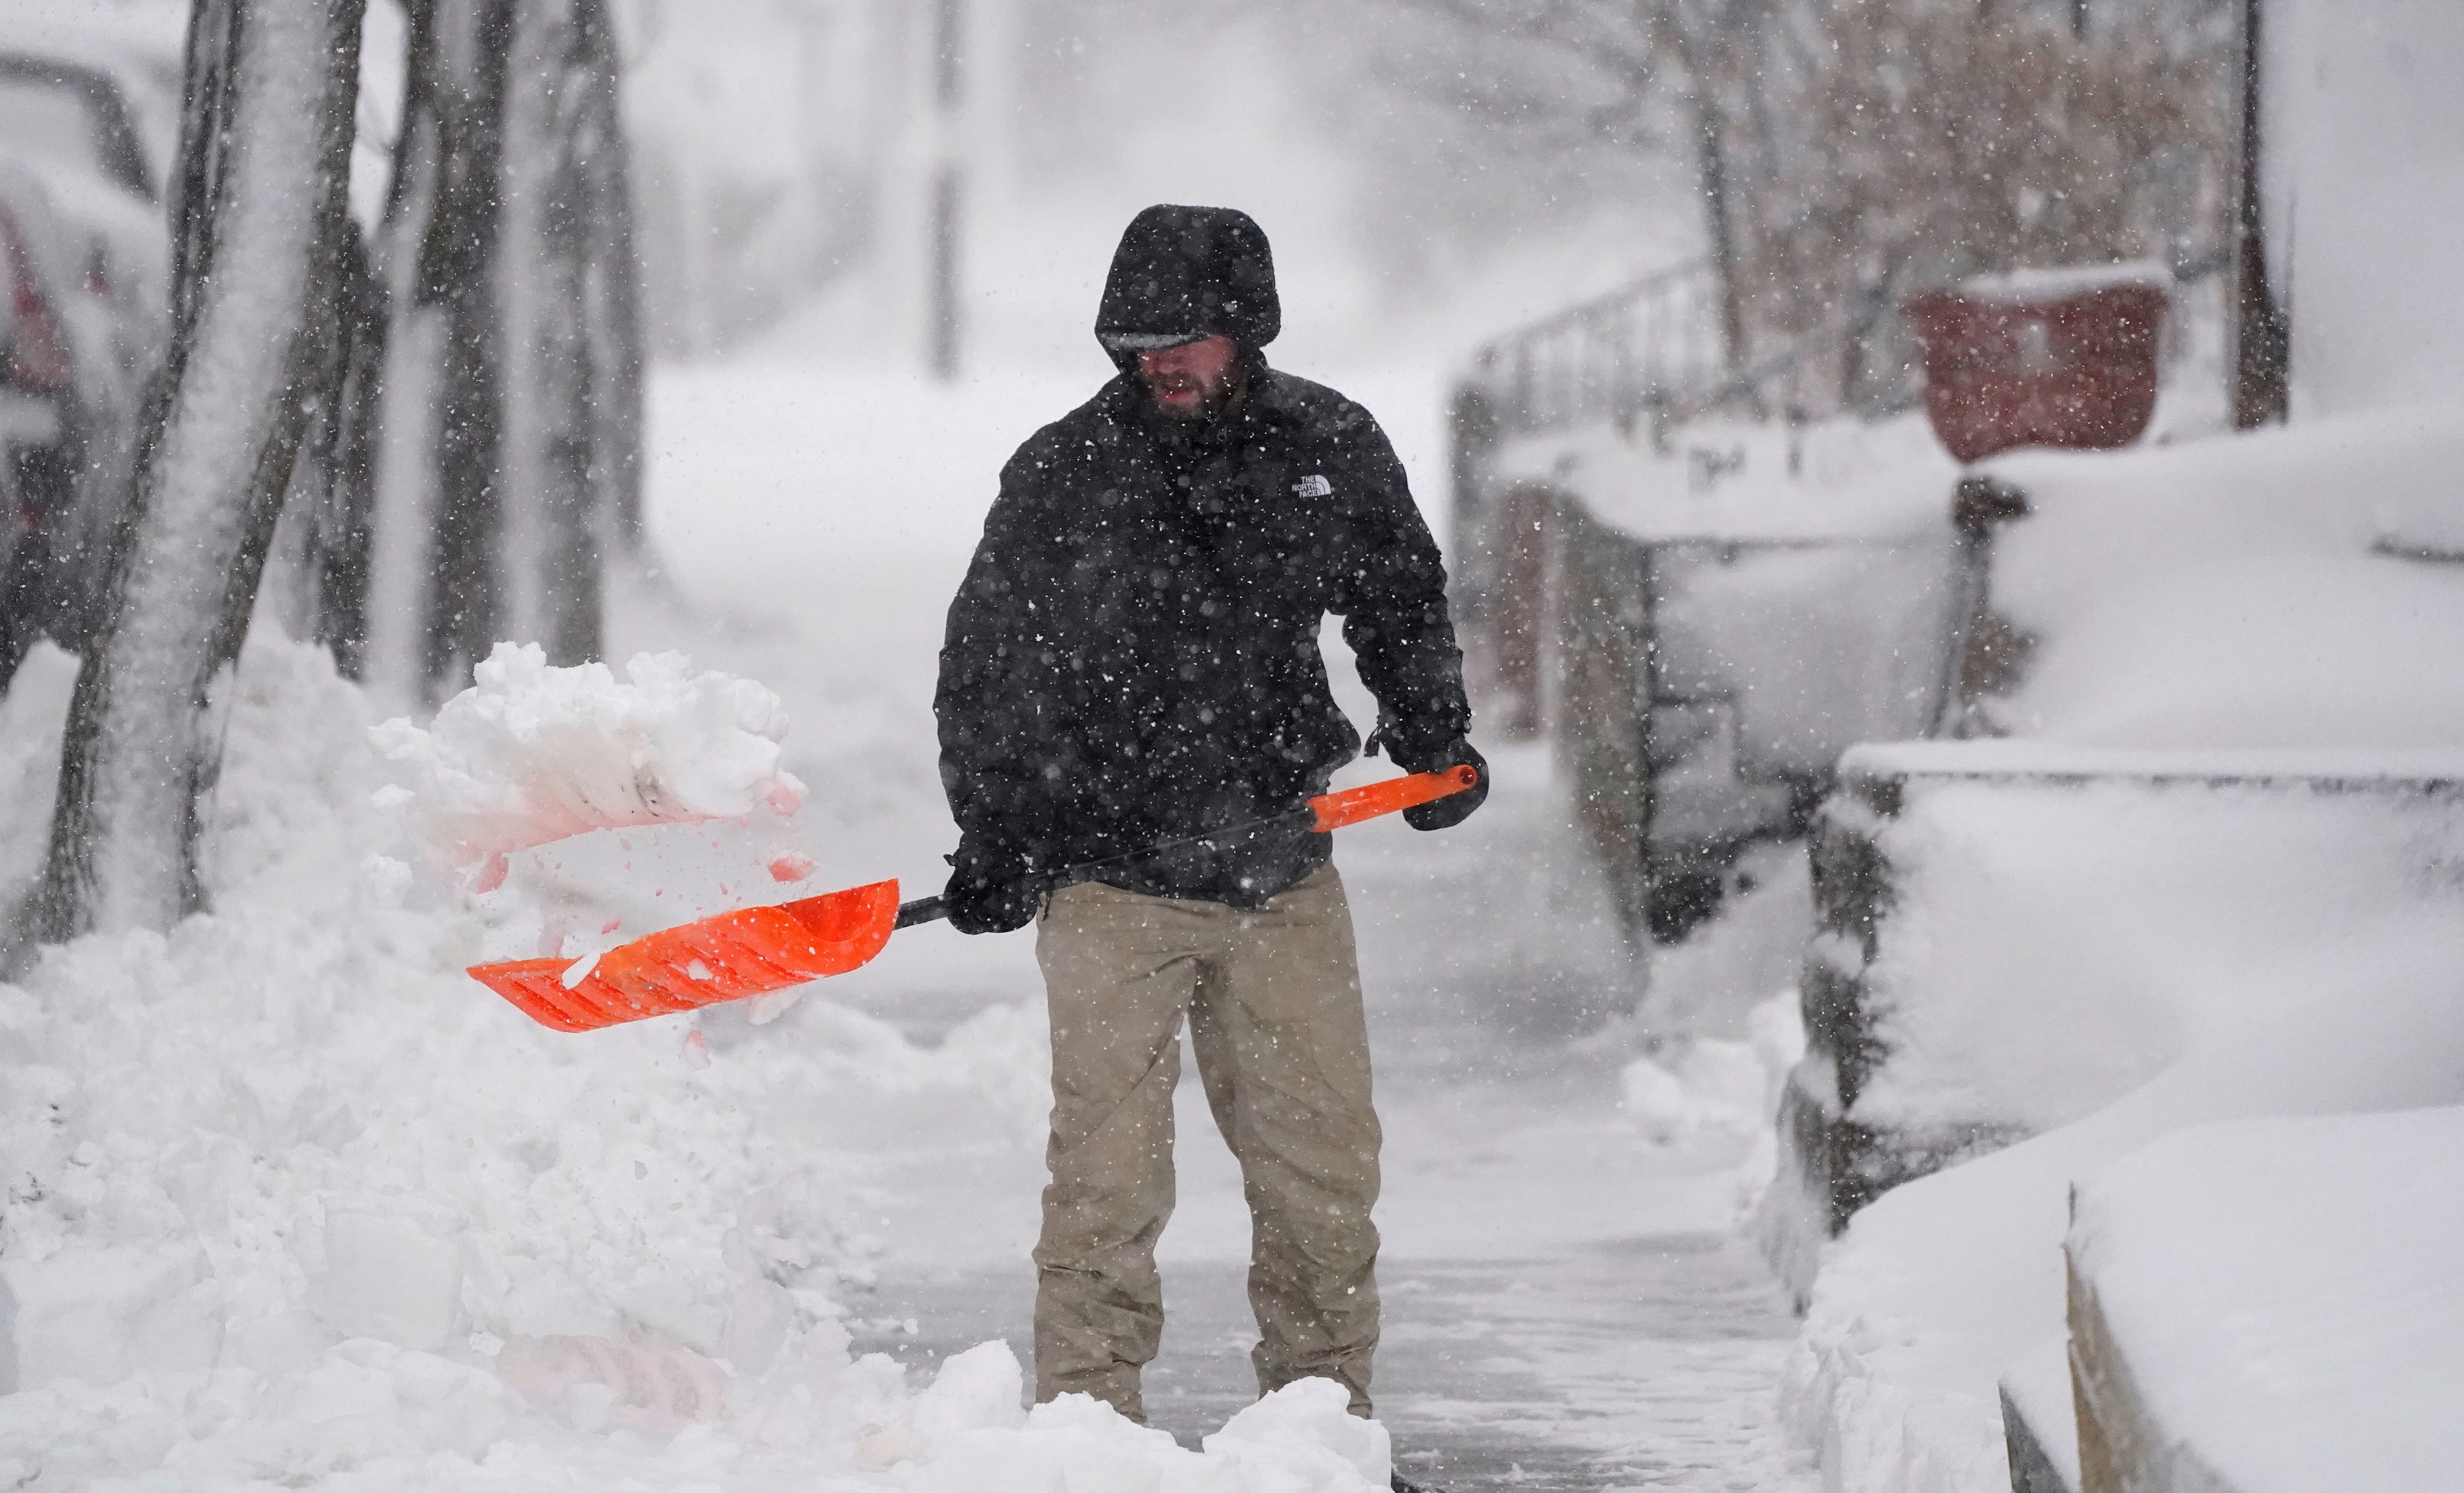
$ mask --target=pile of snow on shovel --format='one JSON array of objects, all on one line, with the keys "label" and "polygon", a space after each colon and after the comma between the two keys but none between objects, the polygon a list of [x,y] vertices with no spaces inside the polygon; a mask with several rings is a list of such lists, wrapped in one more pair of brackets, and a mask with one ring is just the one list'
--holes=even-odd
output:
[{"label": "pile of snow on shovel", "polygon": [[473,670],[475,684],[445,704],[426,730],[407,719],[389,720],[375,730],[377,744],[409,778],[384,801],[411,806],[415,837],[442,864],[477,871],[482,890],[502,881],[507,853],[599,829],[741,817],[764,806],[781,815],[792,814],[805,797],[805,787],[778,764],[789,716],[778,695],[753,680],[694,670],[682,653],[636,654],[621,683],[604,663],[551,669],[539,646],[502,643]]}]

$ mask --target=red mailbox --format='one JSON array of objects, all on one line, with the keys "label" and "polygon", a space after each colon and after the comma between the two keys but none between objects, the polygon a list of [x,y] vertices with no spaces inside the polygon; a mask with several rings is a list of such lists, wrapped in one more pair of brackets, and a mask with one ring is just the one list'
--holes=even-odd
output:
[{"label": "red mailbox", "polygon": [[1911,297],[1902,307],[1922,345],[1925,379],[1925,403],[1934,432],[1953,457],[1965,464],[2013,447],[2033,445],[2095,450],[2127,446],[2145,430],[2157,397],[2159,336],[2169,297],[2155,276],[2104,272],[1997,277]]}]

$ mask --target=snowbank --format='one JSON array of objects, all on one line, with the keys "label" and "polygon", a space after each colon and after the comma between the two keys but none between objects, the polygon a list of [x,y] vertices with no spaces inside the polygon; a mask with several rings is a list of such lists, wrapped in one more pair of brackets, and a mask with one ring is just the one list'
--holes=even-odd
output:
[{"label": "snowbank", "polygon": [[783,816],[801,804],[805,790],[778,761],[789,720],[780,697],[756,682],[711,671],[695,673],[681,653],[636,654],[622,684],[603,663],[550,669],[539,645],[498,644],[489,659],[474,667],[474,685],[445,703],[426,730],[400,718],[376,728],[377,744],[409,776],[417,838],[435,859],[466,868],[517,850],[597,829],[740,817],[764,804]]},{"label": "snowbank", "polygon": [[[894,1485],[1048,1488],[1063,1466],[1074,1486],[1354,1489],[1377,1471],[1374,1429],[1325,1420],[1322,1392],[1303,1385],[1234,1427],[1203,1460],[1069,1406],[1027,1418],[981,1394],[940,1420],[885,1358],[849,1362],[840,1301],[869,1266],[849,1153],[866,1145],[1031,1146],[1040,1134],[1046,1053],[1040,1019],[1021,1008],[988,1010],[932,1050],[825,1000],[757,1031],[737,1013],[706,1013],[568,1039],[539,1030],[462,976],[482,920],[460,897],[426,901],[394,862],[404,826],[370,801],[388,773],[368,739],[368,705],[318,650],[258,637],[241,661],[204,861],[215,911],[159,933],[98,935],[47,951],[17,985],[0,986],[0,1146],[9,1193],[0,1226],[0,1485],[67,1489],[145,1475],[189,1490],[260,1485],[812,1488]],[[58,719],[12,708],[0,763],[30,757]],[[49,800],[0,808],[13,845]],[[876,1437],[905,1421],[921,1439],[903,1448]],[[973,1473],[935,1474],[966,1446]]]},{"label": "snowbank", "polygon": [[2233,1493],[2299,1493],[2331,1487],[2430,1488],[2451,1483],[2464,1459],[2464,1421],[2453,1413],[2464,1385],[2464,1290],[2453,1268],[2464,1231],[2464,1189],[2439,1184],[2464,1151],[2464,1108],[2360,1116],[2249,1120],[2198,1128],[2160,1140],[2120,1162],[2079,1191],[2068,1241],[2075,1346],[2102,1452],[2123,1484],[2194,1471]]},{"label": "snowbank", "polygon": [[1732,1041],[1705,1036],[1682,1037],[1626,1064],[1619,1075],[1620,1108],[1631,1124],[1655,1145],[1669,1146],[1705,1133],[1756,1143],[1769,1141],[1780,1086],[1805,1047],[1793,991],[1785,991],[1754,1007],[1749,1015],[1750,1041]]},{"label": "snowbank", "polygon": [[[2321,984],[2356,978],[2424,991],[2464,961],[2464,917],[2444,869],[2464,855],[2464,752],[2446,755],[2447,775],[2422,779],[2340,775],[2327,753],[2311,757],[2318,778],[2233,779],[2201,754],[2179,754],[2145,777],[2149,755],[2033,749],[2046,775],[1971,779],[1906,776],[1901,809],[1871,837],[1890,865],[1895,903],[1862,974],[1866,1011],[1881,1053],[1863,1078],[1846,1117],[1868,1127],[1909,1129],[1989,1123],[2037,1132],[2082,1117],[2131,1091],[2205,1042],[2306,1001]],[[1848,772],[1862,775],[1904,755],[1892,748],[1850,754]]]},{"label": "snowbank", "polygon": [[2187,748],[2447,746],[2464,741],[2464,681],[2448,665],[2453,638],[2464,636],[2464,573],[2435,557],[2464,555],[2464,522],[2453,500],[2454,473],[2464,466],[2464,422],[2451,409],[2420,406],[2173,446],[2100,453],[2025,452],[1993,459],[1983,469],[2027,494],[2032,514],[1996,535],[1991,582],[1992,607],[2035,643],[2018,692],[1987,707],[1997,728],[2013,734],[2080,745]]},{"label": "snowbank", "polygon": [[[1857,1493],[2003,1493],[2009,1486],[1995,1383],[2008,1366],[2065,1329],[2062,1245],[2072,1187],[2151,1139],[2200,1122],[2243,1115],[2333,1113],[2464,1103],[2464,1010],[2453,1001],[2452,974],[2464,955],[2464,913],[2434,920],[2417,900],[2409,937],[2400,925],[2367,928],[2338,948],[2289,949],[2285,965],[2242,964],[2207,986],[2213,1019],[2146,1083],[2079,1121],[1888,1192],[1859,1213],[1828,1254],[1783,1394],[1794,1434],[1820,1449],[1829,1487]],[[2251,908],[2232,926],[2264,940],[2281,906]],[[2042,924],[2016,930],[2021,947],[2045,948]],[[2236,993],[2248,1009],[2232,1015]]]},{"label": "snowbank", "polygon": [[1087,1489],[1091,1493],[1211,1493],[1220,1488],[1321,1490],[1325,1493],[1387,1493],[1392,1471],[1391,1451],[1384,1426],[1349,1416],[1345,1392],[1331,1380],[1305,1380],[1287,1387],[1235,1414],[1196,1454],[1179,1446],[1168,1433],[1126,1422],[1111,1405],[1075,1394],[1022,1413],[1020,1366],[1005,1345],[994,1342],[954,1356],[902,1419],[872,1429],[856,1449],[860,1460],[888,1465],[923,1454],[915,1476],[900,1482],[916,1493],[974,1493],[984,1488]]},{"label": "snowbank", "polygon": [[1802,1052],[1803,1033],[1794,1001],[1813,913],[1809,860],[1801,844],[1776,841],[1744,850],[1727,885],[1720,914],[1677,944],[1651,949],[1646,1007],[1652,1032],[1763,1042],[1771,1024],[1780,1020],[1769,1009],[1775,997],[1786,997],[1785,1024],[1794,1031],[1793,1048],[1779,1065],[1781,1076]]},{"label": "snowbank", "polygon": [[1703,539],[1745,542],[1834,541],[1849,538],[1900,538],[1942,532],[1958,468],[1941,449],[1921,414],[1911,414],[1876,424],[1838,419],[1793,429],[1774,424],[1691,423],[1674,433],[1666,452],[1656,451],[1642,429],[1626,437],[1606,423],[1573,431],[1523,437],[1500,449],[1490,479],[1501,488],[1520,482],[1543,482],[1577,494],[1592,515],[1613,529],[1650,543]]}]

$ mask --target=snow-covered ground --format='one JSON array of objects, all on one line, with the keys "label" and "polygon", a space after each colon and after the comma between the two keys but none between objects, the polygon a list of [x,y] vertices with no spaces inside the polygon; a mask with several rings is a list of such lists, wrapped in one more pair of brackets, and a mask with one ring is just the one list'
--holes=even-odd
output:
[{"label": "snow-covered ground", "polygon": [[[1788,1387],[1792,1418],[1836,1487],[1859,1493],[1998,1493],[2007,1485],[2004,1395],[2066,1476],[2079,1468],[2068,1369],[2083,1350],[2066,1307],[2062,1244],[2072,1198],[2091,1199],[2186,1127],[2250,1116],[2335,1114],[2464,1103],[2453,975],[2464,938],[2455,894],[2453,797],[2464,694],[2450,660],[2464,626],[2454,476],[2464,428],[2436,395],[2453,374],[2453,320],[2427,314],[2453,286],[2405,270],[2440,234],[2422,158],[2363,143],[2351,121],[2410,109],[2415,140],[2453,102],[2407,59],[2453,37],[2453,16],[2402,3],[2373,8],[2369,24],[2300,0],[2270,41],[2302,35],[2283,159],[2301,163],[2292,424],[2242,435],[2158,423],[2175,441],[2105,453],[2013,451],[1983,466],[2026,494],[2031,513],[1994,536],[1990,600],[2021,654],[2016,689],[1982,703],[1981,723],[2026,741],[1923,744],[1851,754],[1908,783],[1873,840],[1891,867],[1889,928],[1869,948],[1824,951],[1860,968],[1881,1057],[1847,1118],[2034,1136],[1888,1192],[1828,1247]],[[2272,1324],[2279,1386],[2327,1382],[2337,1350],[2300,1331],[2340,1312],[2453,1314],[2452,1293],[2410,1292],[2401,1272],[2375,1272],[2371,1305],[2355,1304],[2334,1262],[2335,1193],[2288,1189],[2233,1277],[2203,1275],[2200,1291],[2137,1291],[2129,1331],[2143,1345],[2199,1339],[2144,1391],[2233,1467],[2231,1486],[2261,1487],[2344,1457],[2310,1485],[2408,1486],[2422,1444],[2365,1433],[2379,1412],[2322,1390],[2295,1406],[2241,1382],[2220,1324]],[[2118,1275],[2144,1282],[2173,1258],[2227,1262],[2144,1207],[2145,1219],[2099,1231],[2135,1243]],[[2415,1387],[2392,1345],[2375,1397],[2402,1405]],[[2438,1205],[2408,1198],[2388,1226],[2417,1239]],[[2352,1120],[2333,1132],[2373,1146],[2394,1122]]]},{"label": "snow-covered ground", "polygon": [[[418,771],[379,752],[376,709],[311,649],[259,635],[232,690],[210,841],[211,916],[49,951],[0,997],[0,1276],[9,1305],[0,1396],[0,1483],[36,1487],[899,1487],[1184,1488],[1382,1486],[1386,1443],[1301,1389],[1237,1418],[1199,1453],[1075,1405],[1022,1416],[1010,1350],[992,1344],[924,1375],[849,1350],[882,1284],[1023,1261],[1040,1186],[1045,1045],[1029,941],[919,929],[767,1025],[732,1007],[573,1038],[540,1030],[459,973],[505,922],[421,856],[391,783]],[[774,765],[810,790],[794,814],[635,827],[509,853],[507,896],[544,895],[633,860],[680,914],[897,875],[916,893],[937,886],[950,835],[935,776],[929,702],[938,626],[1002,455],[1034,426],[1086,395],[1102,370],[985,378],[944,390],[769,354],[662,375],[651,433],[654,568],[619,583],[611,652],[671,649],[776,691],[794,724]],[[1614,1282],[1625,1258],[1679,1260],[1729,1230],[1763,1154],[1749,1115],[1787,1033],[1747,1030],[1770,958],[1698,951],[1687,980],[1710,1041],[1662,1044],[1647,1068],[1630,1013],[1642,988],[1532,750],[1501,752],[1496,801],[1459,833],[1420,837],[1393,821],[1346,832],[1390,1138],[1383,1225],[1395,1262],[1486,1262],[1538,1292],[1574,1265]],[[1509,1419],[1589,1425],[1591,1454],[1668,1442],[1701,1485],[1786,1485],[1796,1474],[1776,1424],[1777,1297],[1747,1273],[1708,1306],[1677,1301],[1659,1318],[1669,1343],[1593,1341],[1536,1380],[1554,1386]],[[68,661],[40,651],[0,712],[0,772],[11,776],[0,867],[23,875],[38,850]],[[1168,1270],[1235,1258],[1247,1238],[1233,1167],[1193,1106]],[[1409,374],[1331,379],[1387,413],[1416,472],[1433,472],[1434,383]],[[1405,1384],[1397,1410],[1442,1415],[1447,1383]],[[799,855],[814,869],[791,884],[768,867]],[[1394,1307],[1398,1338],[1417,1329],[1407,1290]]]},{"label": "snow-covered ground", "polygon": [[[1859,1212],[1825,1254],[1788,1390],[1793,1423],[1839,1488],[1864,1493],[1997,1493],[2009,1484],[1996,1384],[2066,1332],[2062,1243],[2073,1192],[2132,1151],[2183,1127],[2229,1117],[2387,1109],[2464,1102],[2464,1020],[2452,996],[2464,933],[2453,892],[2458,823],[2453,799],[2259,780],[2222,787],[2148,776],[2148,757],[1999,743],[1870,750],[1870,759],[2038,761],[2046,779],[1915,780],[1900,819],[1881,833],[1911,916],[1894,920],[1876,966],[1875,1023],[1891,1045],[1872,1086],[1874,1123],[2014,1124],[2032,1139],[1895,1188]],[[2049,1439],[2070,1435],[2067,1387],[2038,1428]]]}]

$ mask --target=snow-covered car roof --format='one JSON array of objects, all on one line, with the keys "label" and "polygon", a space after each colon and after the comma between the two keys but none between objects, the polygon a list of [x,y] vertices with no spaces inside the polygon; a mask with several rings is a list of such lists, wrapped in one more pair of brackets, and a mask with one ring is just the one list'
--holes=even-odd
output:
[{"label": "snow-covered car roof", "polygon": [[0,145],[30,161],[55,160],[71,170],[91,170],[131,194],[149,201],[159,196],[157,172],[120,86],[106,73],[53,57],[0,49]]},{"label": "snow-covered car roof", "polygon": [[68,5],[46,6],[0,6],[0,77],[55,77],[77,86],[106,81],[117,95],[134,132],[147,196],[159,198],[176,143],[185,25],[181,8],[153,6],[72,11]]},{"label": "snow-covered car roof", "polygon": [[149,360],[166,317],[168,244],[160,212],[117,184],[50,160],[32,164],[0,147],[0,209],[19,256],[11,268],[31,273],[77,355],[78,389],[90,406],[121,407],[134,391],[134,379]]},{"label": "snow-covered car roof", "polygon": [[164,71],[166,80],[176,85],[185,45],[186,6],[170,4],[113,5],[87,0],[18,0],[0,11],[0,48],[40,52],[88,65],[116,71],[130,68]]}]

